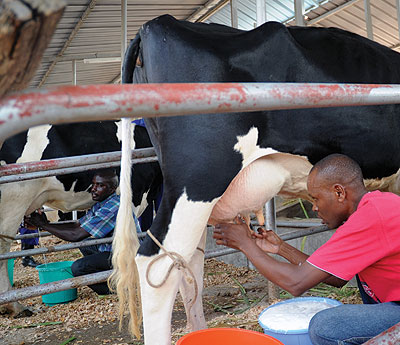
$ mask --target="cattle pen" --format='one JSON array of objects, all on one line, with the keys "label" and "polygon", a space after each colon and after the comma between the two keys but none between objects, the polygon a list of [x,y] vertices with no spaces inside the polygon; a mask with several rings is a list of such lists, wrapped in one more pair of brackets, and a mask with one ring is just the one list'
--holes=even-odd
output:
[{"label": "cattle pen", "polygon": [[[327,84],[234,84],[181,84],[159,85],[115,85],[60,87],[53,90],[45,90],[38,92],[28,92],[4,97],[0,102],[0,143],[9,137],[33,126],[44,124],[57,124],[71,122],[93,121],[109,119],[111,113],[113,119],[121,117],[145,117],[187,115],[199,113],[228,113],[238,111],[249,111],[321,107],[384,104],[400,103],[400,86],[396,85]],[[14,290],[0,295],[0,304],[33,296],[35,292],[31,288],[28,292]],[[67,289],[78,286],[73,279],[66,282],[53,283],[51,287],[46,287],[42,290],[36,288],[38,295]],[[109,272],[103,272],[92,281],[81,278],[80,285],[107,279]],[[2,261],[7,257],[1,257]]]},{"label": "cattle pen", "polygon": [[[0,169],[0,184],[71,173],[76,172],[100,169],[106,166],[118,166],[120,158],[120,152],[111,153],[97,154],[64,158],[34,162],[4,165]],[[0,294],[0,304],[12,302],[78,287],[85,285],[106,281],[112,271],[106,271],[85,276],[67,279],[62,281],[48,283],[16,290],[13,290]],[[0,260],[5,260],[22,257],[28,255],[35,255],[74,249],[97,244],[111,243],[113,238],[106,238],[96,240],[65,244],[55,246],[39,248],[0,254]],[[325,226],[310,227],[311,224],[306,222],[277,222],[276,226],[284,229],[299,228],[303,228],[292,233],[285,234],[280,237],[285,240],[290,240],[330,230]],[[137,164],[150,162],[158,160],[153,149],[138,149],[132,151],[133,164]],[[218,250],[205,252],[205,258],[212,258],[232,254],[239,251],[232,249],[222,249]],[[39,234],[19,235],[11,240],[18,240],[25,238],[43,237],[51,235],[50,233],[43,232]],[[144,233],[138,237],[145,237]]]}]

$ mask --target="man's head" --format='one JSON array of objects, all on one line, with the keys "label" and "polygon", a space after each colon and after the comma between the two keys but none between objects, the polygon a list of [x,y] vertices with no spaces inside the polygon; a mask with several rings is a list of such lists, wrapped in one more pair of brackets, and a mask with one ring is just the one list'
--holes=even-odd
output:
[{"label": "man's head", "polygon": [[357,208],[359,202],[366,191],[364,186],[362,172],[360,166],[353,160],[345,155],[337,154],[333,154],[326,157],[314,165],[309,174],[307,184],[308,191],[313,200],[313,209],[328,227],[334,229],[341,225]]},{"label": "man's head", "polygon": [[102,201],[109,197],[110,195],[114,193],[118,185],[118,178],[116,174],[114,169],[103,169],[105,170],[100,170],[95,173],[93,177],[92,184],[91,193],[93,201]]}]

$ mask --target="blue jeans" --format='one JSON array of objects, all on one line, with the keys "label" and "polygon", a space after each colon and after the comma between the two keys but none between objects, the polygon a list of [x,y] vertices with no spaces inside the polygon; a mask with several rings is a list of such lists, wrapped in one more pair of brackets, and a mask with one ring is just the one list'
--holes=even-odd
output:
[{"label": "blue jeans", "polygon": [[309,333],[311,340],[314,345],[355,345],[362,344],[377,335],[400,322],[400,302],[386,302],[388,303],[371,304],[343,305],[323,310],[314,315],[310,322],[309,329]]},{"label": "blue jeans", "polygon": [[[98,251],[98,245],[89,246],[80,248],[80,250],[84,256],[84,257],[77,260],[72,264],[71,269],[72,273],[74,277],[95,273],[112,269],[112,253],[108,251],[102,252]],[[110,294],[107,282],[98,283],[89,285],[87,286],[100,295],[105,295]]]}]

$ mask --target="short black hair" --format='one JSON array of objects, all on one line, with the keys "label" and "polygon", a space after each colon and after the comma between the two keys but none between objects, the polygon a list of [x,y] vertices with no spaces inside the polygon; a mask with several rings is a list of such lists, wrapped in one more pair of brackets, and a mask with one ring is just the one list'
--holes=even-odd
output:
[{"label": "short black hair", "polygon": [[98,170],[94,172],[93,177],[96,176],[98,176],[108,180],[110,183],[110,187],[115,188],[117,188],[119,182],[117,174],[115,169],[111,168],[108,168],[104,169]]},{"label": "short black hair", "polygon": [[335,180],[338,182],[345,184],[355,183],[359,184],[360,182],[363,186],[363,176],[362,171],[360,165],[356,161],[349,157],[343,154],[332,154],[325,157],[316,163],[311,170],[310,173],[315,170],[320,174],[327,180]]}]

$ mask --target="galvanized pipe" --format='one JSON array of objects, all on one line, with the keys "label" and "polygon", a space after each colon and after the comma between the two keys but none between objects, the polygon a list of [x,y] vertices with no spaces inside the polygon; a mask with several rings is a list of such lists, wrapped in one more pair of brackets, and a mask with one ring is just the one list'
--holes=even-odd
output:
[{"label": "galvanized pipe", "polygon": [[267,0],[256,0],[256,25],[257,27],[263,24],[267,21],[266,14],[266,5],[265,1]]},{"label": "galvanized pipe", "polygon": [[298,26],[305,26],[304,13],[304,0],[294,0],[294,5],[295,21],[295,25]]},{"label": "galvanized pipe", "polygon": [[3,304],[18,301],[29,298],[48,294],[60,291],[76,288],[82,286],[89,285],[106,281],[111,274],[112,270],[109,270],[67,279],[43,284],[35,286],[32,286],[14,290],[11,290],[0,294],[0,305]]},{"label": "galvanized pipe", "polygon": [[116,119],[127,117],[151,117],[208,113],[251,112],[255,111],[338,106],[347,106],[400,103],[400,85],[344,84],[282,83],[203,83],[191,84],[180,83],[176,84],[143,84],[64,86],[40,90],[33,90],[4,97],[0,101],[0,143],[12,136],[31,127],[43,124],[55,124]]},{"label": "galvanized pipe", "polygon": [[230,0],[231,19],[231,26],[234,28],[238,28],[238,5],[239,1],[237,0]]},{"label": "galvanized pipe", "polygon": [[14,240],[28,239],[32,238],[41,237],[39,238],[51,236],[52,234],[48,232],[38,232],[40,233],[35,233],[20,235],[15,236]]},{"label": "galvanized pipe", "polygon": [[[35,162],[17,163],[0,166],[0,177],[11,175],[40,171],[65,168],[69,167],[84,166],[88,164],[94,164],[118,161],[121,159],[121,151],[116,151],[110,152],[75,156],[43,160]],[[134,159],[152,157],[156,155],[153,147],[148,148],[132,150],[132,158]]]},{"label": "galvanized pipe", "polygon": [[[311,226],[312,225],[320,225],[319,223],[315,222],[310,222],[304,221],[306,222],[301,222],[295,221],[297,222],[289,221],[276,221],[277,227],[292,228],[306,228]],[[14,240],[18,240],[25,239],[40,237],[47,237],[53,234],[46,232],[38,232],[40,233],[35,233],[15,236]],[[254,225],[257,225],[256,221],[255,223],[254,221]]]},{"label": "galvanized pipe", "polygon": [[366,30],[368,39],[372,40],[374,39],[373,35],[373,31],[372,20],[371,11],[370,0],[364,0],[364,10],[366,26]]},{"label": "galvanized pipe", "polygon": [[[20,174],[11,176],[5,176],[0,178],[0,184],[15,182],[52,176],[62,175],[75,173],[85,171],[90,171],[97,170],[105,168],[116,167],[120,165],[120,161],[114,161],[112,162],[102,163],[66,168],[49,170],[43,171],[39,171],[31,173]],[[149,163],[158,161],[157,157],[151,157],[147,158],[140,158],[135,160],[134,164],[145,163]]]},{"label": "galvanized pipe", "polygon": [[[318,226],[316,227],[309,228],[307,229],[299,230],[295,232],[280,235],[280,238],[285,241],[286,241],[298,238],[305,236],[308,236],[327,231],[332,230],[325,226]],[[238,250],[230,248],[226,248],[226,249],[219,250],[209,251],[205,253],[205,257],[206,259],[211,258],[222,256],[238,252]]]},{"label": "galvanized pipe", "polygon": [[[5,292],[0,295],[0,305],[29,298],[78,287],[81,286],[93,284],[106,281],[113,270],[109,270],[82,276],[63,280],[24,288]],[[289,234],[285,234],[280,237],[284,240],[289,240],[326,231],[331,229],[324,226],[317,227],[301,230]],[[209,251],[205,253],[205,258],[208,259],[234,253],[239,251],[234,249],[229,248],[215,251]],[[94,241],[83,241],[85,242],[89,242],[89,245],[94,244]],[[26,250],[24,254],[31,252],[31,250]],[[143,236],[146,234],[138,234]]]},{"label": "galvanized pipe", "polygon": [[[64,170],[61,169],[76,167],[81,167],[85,168],[86,165],[94,165],[104,163],[120,162],[121,156],[121,151],[116,151],[114,152],[110,152],[86,155],[68,157],[53,159],[43,160],[35,162],[19,163],[11,164],[0,166],[0,184],[4,181],[11,182],[15,182],[11,179],[7,179],[6,176],[21,175],[37,172]],[[143,161],[144,158],[153,158],[149,161],[155,161],[158,159],[156,158],[154,148],[150,147],[150,148],[132,150],[132,155],[133,163],[136,164],[147,162],[147,160]],[[15,181],[23,180],[23,176],[19,176]],[[44,177],[39,175],[38,177]]]},{"label": "galvanized pipe", "polygon": [[[113,237],[109,237],[107,238],[97,239],[77,242],[47,247],[43,247],[32,249],[25,250],[21,251],[15,251],[7,253],[0,254],[0,260],[6,260],[12,258],[35,255],[63,251],[94,245],[108,243],[112,243]],[[144,237],[147,234],[142,233],[137,235],[140,238]]]}]

